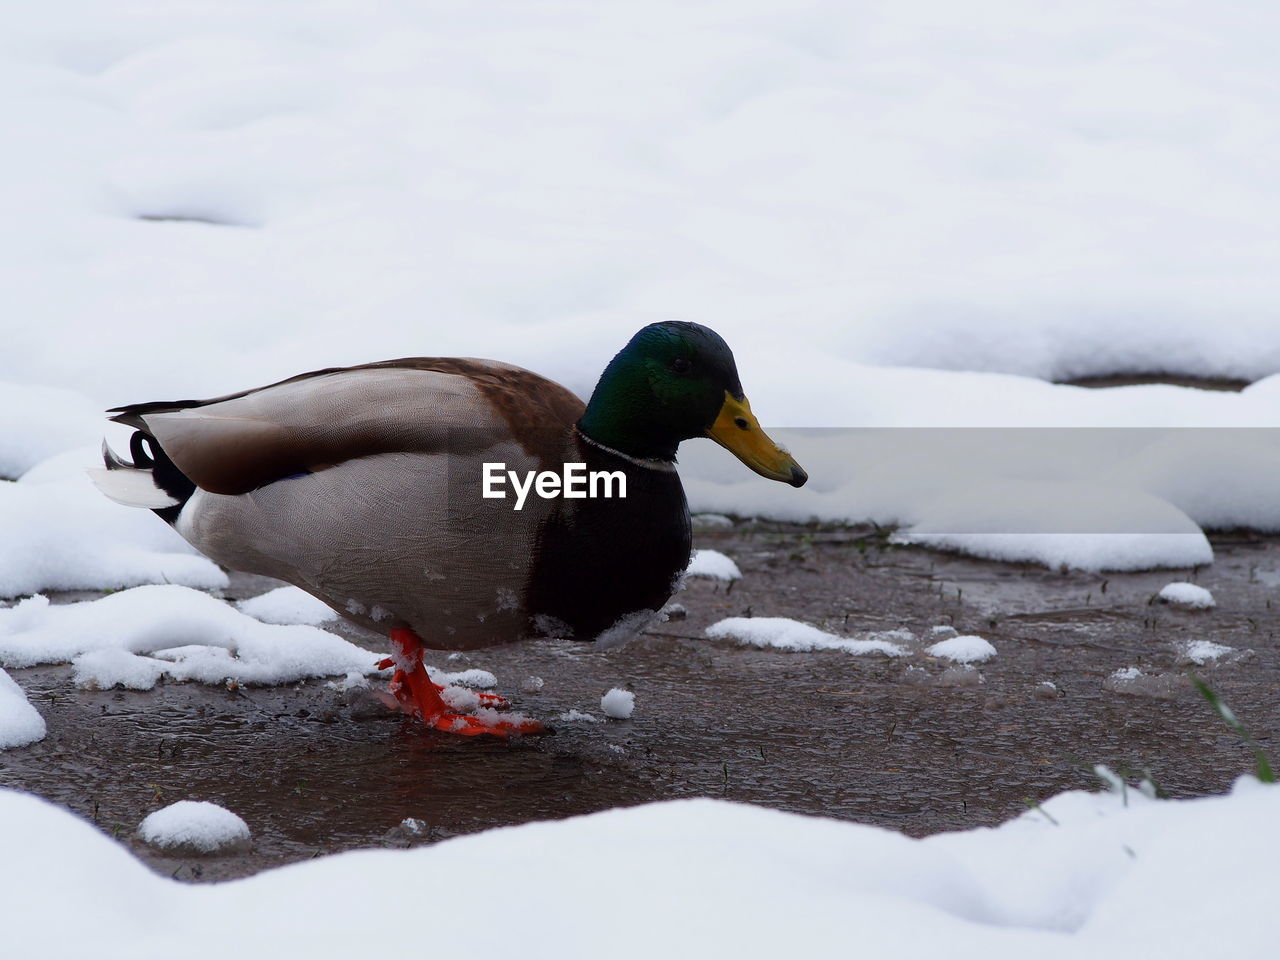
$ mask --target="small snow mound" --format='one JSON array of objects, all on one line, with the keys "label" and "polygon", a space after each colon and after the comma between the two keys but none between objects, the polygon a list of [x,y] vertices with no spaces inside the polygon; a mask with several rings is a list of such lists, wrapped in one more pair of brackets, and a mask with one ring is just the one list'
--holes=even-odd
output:
[{"label": "small snow mound", "polygon": [[4,670],[0,668],[0,750],[28,745],[43,739],[47,731],[44,719],[29,701],[21,687]]},{"label": "small snow mound", "polygon": [[1236,652],[1234,647],[1206,640],[1195,640],[1184,643],[1179,649],[1179,663],[1202,665],[1208,663],[1215,662]]},{"label": "small snow mound", "polygon": [[948,625],[936,625],[930,628],[930,633],[935,636],[954,637],[958,635],[958,630],[952,626]]},{"label": "small snow mound", "polygon": [[542,677],[534,676],[529,676],[522,682],[520,690],[524,693],[531,694],[540,692],[545,687],[545,682]]},{"label": "small snow mound", "polygon": [[686,572],[687,576],[709,578],[728,582],[741,579],[742,573],[734,561],[726,555],[714,550],[695,550]]},{"label": "small snow mound", "polygon": [[281,625],[294,624],[316,625],[338,619],[339,614],[329,606],[300,588],[293,586],[284,586],[239,603],[238,607],[245,614],[266,623]]},{"label": "small snow mound", "polygon": [[1158,598],[1163,602],[1186,607],[1192,609],[1207,609],[1215,607],[1216,603],[1210,591],[1192,583],[1180,581],[1169,583],[1159,591]]},{"label": "small snow mound", "polygon": [[997,654],[996,648],[988,641],[978,636],[967,635],[952,637],[934,644],[926,649],[926,653],[932,656],[950,660],[960,664],[980,663],[994,658]]},{"label": "small snow mound", "polygon": [[247,824],[237,815],[213,802],[187,800],[176,802],[147,816],[138,827],[139,835],[144,842],[163,851],[184,854],[206,854],[230,852],[248,847],[251,835]]},{"label": "small snow mound", "polygon": [[602,697],[600,702],[601,708],[608,717],[615,719],[629,719],[634,711],[635,701],[635,696],[633,692],[618,688],[612,688]]},{"label": "small snow mound", "polygon": [[857,655],[877,653],[892,657],[906,656],[909,651],[896,641],[910,641],[915,638],[909,631],[901,630],[866,633],[860,637],[843,637],[822,631],[812,626],[791,619],[775,617],[745,618],[726,618],[706,628],[705,634],[712,639],[733,639],[743,645],[806,652],[825,650],[838,650]]}]

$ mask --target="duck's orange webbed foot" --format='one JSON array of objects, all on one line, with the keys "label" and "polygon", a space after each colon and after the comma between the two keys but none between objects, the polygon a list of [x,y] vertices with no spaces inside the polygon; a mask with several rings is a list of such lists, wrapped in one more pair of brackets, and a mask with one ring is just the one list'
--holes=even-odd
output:
[{"label": "duck's orange webbed foot", "polygon": [[441,696],[444,687],[431,681],[422,660],[423,648],[420,639],[409,629],[398,628],[391,631],[391,640],[397,655],[383,660],[378,666],[382,669],[396,667],[389,688],[405,712],[418,716],[425,724],[441,731],[467,736],[486,734],[503,737],[513,734],[528,734],[544,732],[543,724],[517,714],[507,717],[497,714],[495,708],[509,707],[508,701],[495,694],[467,691],[467,697],[475,696],[480,705],[473,713],[458,713]]}]

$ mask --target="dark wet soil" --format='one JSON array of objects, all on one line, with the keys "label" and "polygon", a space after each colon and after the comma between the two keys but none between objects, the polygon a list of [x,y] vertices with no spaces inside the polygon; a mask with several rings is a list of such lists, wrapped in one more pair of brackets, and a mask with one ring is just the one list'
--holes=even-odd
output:
[{"label": "dark wet soil", "polygon": [[[1280,596],[1280,539],[1228,534],[1215,538],[1216,563],[1202,570],[1099,575],[993,563],[890,544],[874,530],[741,524],[730,530],[699,530],[697,543],[734,556],[745,576],[734,587],[695,579],[677,599],[689,612],[622,650],[602,651],[570,642],[527,643],[435,662],[452,670],[472,665],[491,670],[518,707],[555,725],[554,734],[511,742],[453,739],[387,713],[368,694],[342,693],[319,680],[294,687],[225,689],[174,683],[147,692],[75,690],[65,666],[11,671],[49,722],[47,740],[0,754],[0,783],[47,796],[116,834],[155,869],[188,880],[228,878],[349,848],[415,845],[493,827],[675,797],[711,796],[886,826],[912,835],[996,823],[1063,789],[1096,787],[1090,764],[1148,771],[1165,793],[1181,797],[1220,792],[1252,765],[1251,755],[1186,682],[1177,645],[1206,638],[1250,653],[1199,669],[1271,753],[1280,738],[1280,645],[1272,599]],[[909,658],[758,650],[704,639],[703,628],[726,616],[789,616],[844,634],[905,627],[921,639]],[[132,831],[147,812],[179,799],[215,800],[244,817],[255,834],[252,852],[228,857],[171,859],[140,845]],[[998,658],[980,666],[981,684],[922,652],[936,624],[983,636],[998,648]],[[571,708],[603,717],[598,698],[613,685],[631,688],[638,700],[632,720],[591,723],[555,719]],[[1217,609],[1195,613],[1153,602],[1161,585],[1190,578],[1215,592]],[[1119,692],[1104,686],[1110,673],[1135,666],[1156,678]],[[274,584],[244,577],[231,594],[249,596]],[[420,836],[397,826],[408,817],[427,823]],[[531,675],[546,681],[539,693],[520,692]],[[351,629],[347,634],[375,649],[381,645]]]},{"label": "dark wet soil", "polygon": [[1177,374],[1155,373],[1118,373],[1085,377],[1059,381],[1067,385],[1078,386],[1096,389],[1105,389],[1114,387],[1144,385],[1168,385],[1223,392],[1240,392],[1250,385],[1251,381],[1234,378],[1208,378]]}]

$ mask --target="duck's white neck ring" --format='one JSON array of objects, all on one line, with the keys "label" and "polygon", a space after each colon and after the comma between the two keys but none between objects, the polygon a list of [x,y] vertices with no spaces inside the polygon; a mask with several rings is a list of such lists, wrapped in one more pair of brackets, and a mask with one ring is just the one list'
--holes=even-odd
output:
[{"label": "duck's white neck ring", "polygon": [[676,472],[676,464],[672,461],[658,459],[634,457],[596,441],[587,435],[575,425],[575,431],[578,437],[597,448],[641,468],[672,473]]}]

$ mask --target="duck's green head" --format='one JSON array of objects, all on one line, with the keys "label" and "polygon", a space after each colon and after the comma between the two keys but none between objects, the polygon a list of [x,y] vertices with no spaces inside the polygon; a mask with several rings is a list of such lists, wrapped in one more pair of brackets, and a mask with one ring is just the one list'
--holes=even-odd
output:
[{"label": "duck's green head", "polygon": [[808,475],[762,431],[744,395],[732,353],[725,341],[711,329],[694,323],[670,321],[648,325],[638,332],[605,368],[578,427],[589,438],[634,458],[673,460],[680,441],[706,435],[725,447],[756,473],[800,487]]}]

